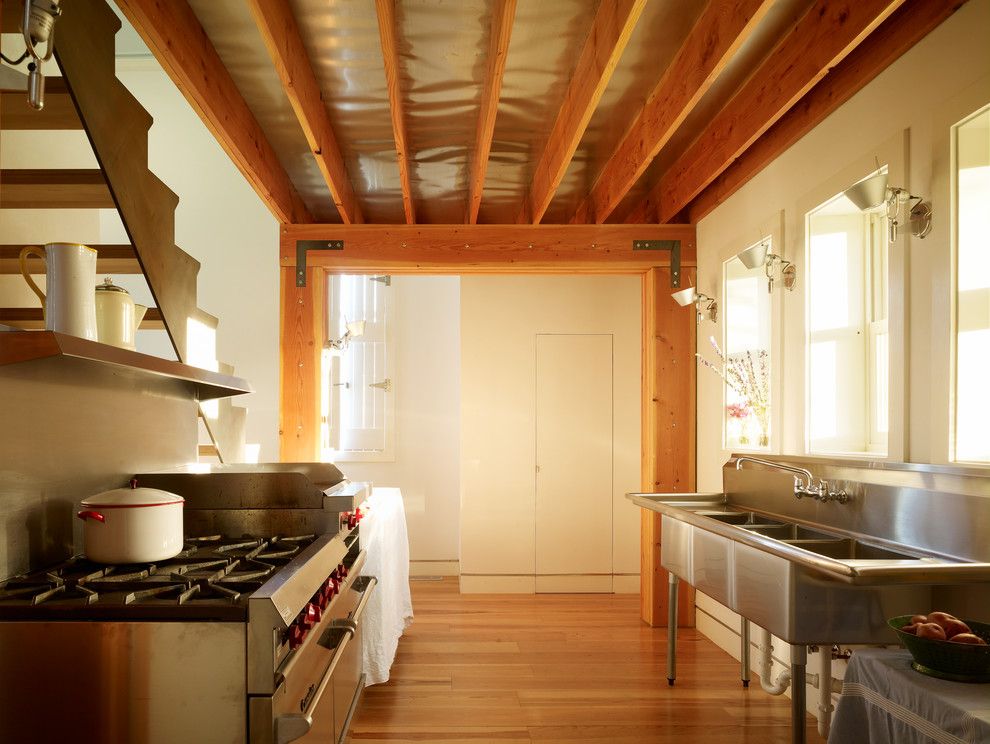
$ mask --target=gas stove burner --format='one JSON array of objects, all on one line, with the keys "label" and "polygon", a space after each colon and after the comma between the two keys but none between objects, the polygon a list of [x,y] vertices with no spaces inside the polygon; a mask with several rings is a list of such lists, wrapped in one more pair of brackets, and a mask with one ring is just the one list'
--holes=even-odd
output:
[{"label": "gas stove burner", "polygon": [[51,607],[65,613],[75,608],[90,607],[108,615],[125,606],[139,617],[165,615],[215,617],[230,612],[246,612],[247,598],[316,539],[316,535],[258,537],[249,535],[233,537],[215,534],[185,538],[183,550],[177,555],[164,561],[133,565],[109,565],[97,563],[79,555],[49,569],[14,578],[0,585],[0,612],[11,607],[17,612],[28,612],[31,607]]}]

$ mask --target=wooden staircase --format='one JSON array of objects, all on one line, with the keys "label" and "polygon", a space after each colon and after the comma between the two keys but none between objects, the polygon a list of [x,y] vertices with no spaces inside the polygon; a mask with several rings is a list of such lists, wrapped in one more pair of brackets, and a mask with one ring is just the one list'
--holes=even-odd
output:
[{"label": "wooden staircase", "polygon": [[[158,307],[150,308],[141,328],[164,328],[180,361],[204,367],[215,366],[215,332],[219,321],[197,307],[198,261],[175,245],[175,211],[180,199],[148,168],[148,133],[154,120],[115,75],[114,43],[121,24],[105,0],[73,0],[65,5],[57,26],[55,55],[64,77],[46,79],[45,108],[39,113],[26,106],[24,90],[0,92],[0,125],[5,130],[85,130],[100,168],[78,170],[0,170],[0,209],[116,209],[131,242],[127,245],[98,245],[98,272],[143,274]],[[245,411],[224,401],[217,416],[202,416],[216,455],[222,462],[242,459]],[[26,328],[42,326],[41,308],[0,308],[0,323]],[[19,273],[17,258],[22,245],[1,245],[0,250],[0,273]],[[9,0],[3,3],[4,24],[10,23]],[[203,337],[213,339],[210,348],[204,348]],[[43,272],[43,263],[35,262],[36,271]]]}]

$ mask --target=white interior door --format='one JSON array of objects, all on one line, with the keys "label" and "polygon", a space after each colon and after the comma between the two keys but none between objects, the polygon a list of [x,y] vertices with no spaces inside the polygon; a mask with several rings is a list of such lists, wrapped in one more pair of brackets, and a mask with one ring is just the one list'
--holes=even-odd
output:
[{"label": "white interior door", "polygon": [[535,520],[537,591],[611,591],[612,551],[613,415],[612,411],[613,357],[611,334],[538,334],[536,338],[536,489]]}]

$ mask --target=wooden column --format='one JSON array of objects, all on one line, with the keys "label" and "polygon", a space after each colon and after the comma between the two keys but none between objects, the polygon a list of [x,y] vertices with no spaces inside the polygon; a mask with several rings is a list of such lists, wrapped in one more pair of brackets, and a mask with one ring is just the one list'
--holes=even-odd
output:
[{"label": "wooden column", "polygon": [[[695,488],[695,426],[696,398],[694,353],[696,346],[696,314],[689,309],[679,307],[671,297],[669,268],[654,268],[643,274],[643,367],[642,456],[643,490],[650,492],[692,492]],[[660,566],[661,515],[647,510],[641,510],[641,616],[644,621],[653,627],[666,625],[668,575]],[[694,589],[682,582],[678,601],[678,626],[693,627],[695,622]],[[685,271],[682,284],[686,286],[693,282],[692,271]]]},{"label": "wooden column", "polygon": [[295,283],[295,266],[281,268],[280,361],[280,395],[279,424],[280,458],[282,462],[306,462],[319,461],[320,421],[320,406],[319,371],[322,349],[317,340],[323,338],[325,273],[321,268],[307,268],[306,287],[297,287]]}]

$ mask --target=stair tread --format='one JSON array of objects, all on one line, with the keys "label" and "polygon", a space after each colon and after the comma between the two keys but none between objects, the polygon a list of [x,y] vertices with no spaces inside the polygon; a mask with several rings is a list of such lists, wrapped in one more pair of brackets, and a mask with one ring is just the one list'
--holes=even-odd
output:
[{"label": "stair tread", "polygon": [[[97,274],[143,274],[134,249],[132,245],[92,244],[89,246],[98,250],[97,267]],[[24,245],[0,245],[0,274],[19,274],[20,270],[18,257]],[[39,259],[33,257],[28,259],[31,273],[38,274],[44,273],[44,266]]]},{"label": "stair tread", "polygon": [[116,208],[103,172],[99,169],[5,169],[0,172],[0,208],[13,209],[56,208]]},{"label": "stair tread", "polygon": [[45,78],[45,91],[44,108],[40,111],[32,109],[28,104],[25,90],[14,90],[6,89],[0,92],[0,125],[2,129],[10,131],[19,130],[82,130],[83,126],[64,81],[62,77]]}]

